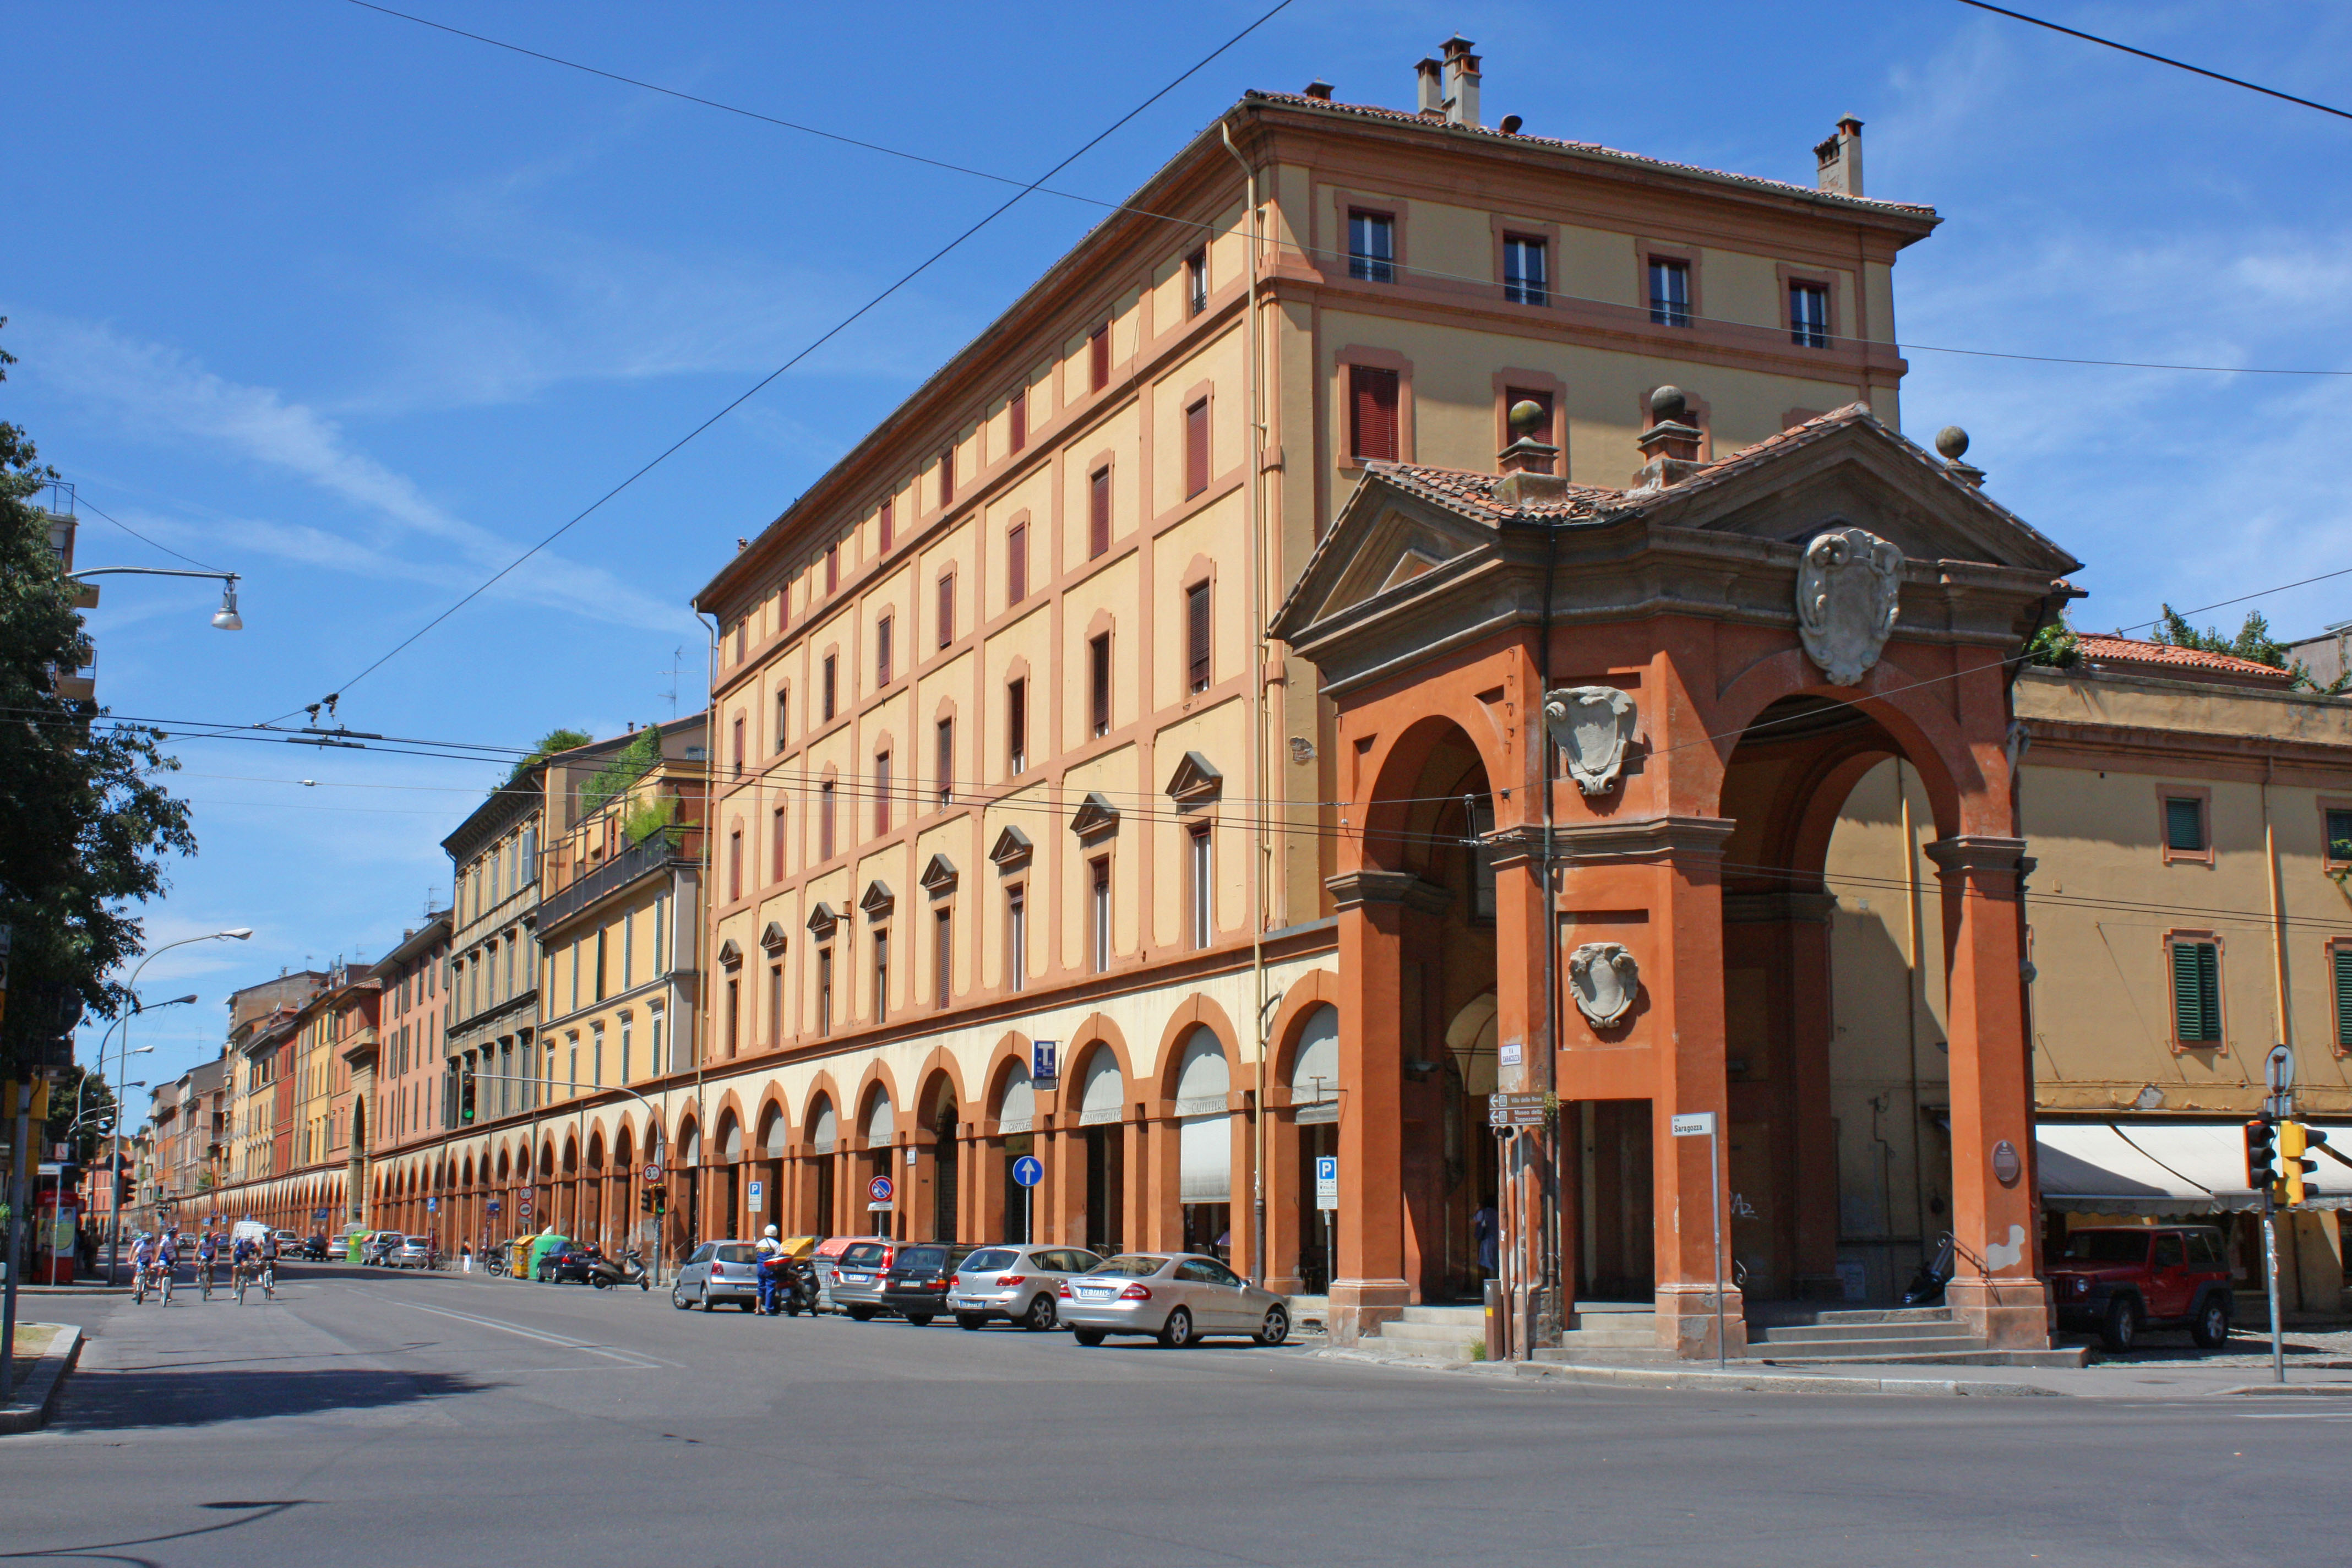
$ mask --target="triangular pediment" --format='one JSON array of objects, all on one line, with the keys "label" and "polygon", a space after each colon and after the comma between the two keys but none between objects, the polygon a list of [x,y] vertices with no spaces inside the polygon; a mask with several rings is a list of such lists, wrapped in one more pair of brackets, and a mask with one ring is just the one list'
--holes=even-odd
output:
[{"label": "triangular pediment", "polygon": [[761,931],[759,940],[761,947],[772,953],[782,950],[787,942],[786,934],[780,922],[770,921]]},{"label": "triangular pediment", "polygon": [[806,922],[807,928],[813,934],[823,937],[831,933],[840,919],[839,913],[827,902],[820,901],[813,907]]},{"label": "triangular pediment", "polygon": [[878,879],[869,882],[859,901],[859,908],[872,918],[878,918],[889,912],[895,902],[895,896],[887,885]]},{"label": "triangular pediment", "polygon": [[[1360,509],[1351,500],[1299,584],[1316,599],[1318,619],[1423,580],[1493,544],[1493,529],[1421,502],[1418,498],[1390,492],[1378,497],[1387,504],[1360,509],[1370,515],[1359,518],[1346,515]],[[1368,479],[1358,499],[1367,499],[1374,482]]]},{"label": "triangular pediment", "polygon": [[1784,433],[1663,490],[1631,492],[1625,499],[1658,524],[1799,544],[1829,529],[1857,526],[1895,544],[1909,560],[1965,562],[2055,574],[2075,571],[2081,564],[2035,529],[1955,474],[1947,465],[1872,418],[1824,419]]},{"label": "triangular pediment", "polygon": [[1221,795],[1224,780],[1222,773],[1196,750],[1184,752],[1164,792],[1181,805],[1191,805],[1215,798]]},{"label": "triangular pediment", "polygon": [[1115,831],[1120,816],[1118,809],[1102,793],[1090,791],[1084,797],[1071,822],[1071,831],[1083,840],[1094,838]]},{"label": "triangular pediment", "polygon": [[953,863],[943,854],[933,854],[918,881],[927,892],[938,895],[953,889],[959,879],[959,874]]},{"label": "triangular pediment", "polygon": [[989,852],[989,858],[1001,868],[1008,869],[1026,862],[1031,857],[1034,847],[1029,837],[1017,826],[1008,825],[999,834]]},{"label": "triangular pediment", "polygon": [[739,943],[731,936],[722,943],[718,954],[721,966],[731,967],[740,965],[742,958],[742,952]]}]

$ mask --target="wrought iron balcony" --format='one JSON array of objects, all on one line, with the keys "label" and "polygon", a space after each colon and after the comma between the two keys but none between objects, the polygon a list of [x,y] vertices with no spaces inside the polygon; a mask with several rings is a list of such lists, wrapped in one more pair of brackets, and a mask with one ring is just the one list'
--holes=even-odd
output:
[{"label": "wrought iron balcony", "polygon": [[655,871],[673,864],[688,862],[693,858],[684,845],[672,845],[669,832],[659,830],[576,878],[568,885],[542,897],[538,910],[539,930],[545,932],[587,906]]}]

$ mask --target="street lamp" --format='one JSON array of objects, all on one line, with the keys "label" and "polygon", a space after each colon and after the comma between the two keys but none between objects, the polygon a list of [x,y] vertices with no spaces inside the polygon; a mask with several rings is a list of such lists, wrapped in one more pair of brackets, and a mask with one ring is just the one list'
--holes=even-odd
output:
[{"label": "street lamp", "polygon": [[223,602],[211,619],[211,625],[217,629],[234,631],[243,629],[244,625],[236,605],[236,584],[240,579],[238,574],[206,571],[131,567],[112,567],[89,569],[65,574],[71,580],[78,581],[97,575],[123,574],[207,579],[224,582]]},{"label": "street lamp", "polygon": [[[145,954],[135,967],[125,988],[131,1000],[131,1011],[116,1021],[123,1026],[122,1049],[117,1060],[126,1059],[129,1054],[134,1054],[128,1046],[129,1034],[127,1025],[130,1017],[143,1010],[136,994],[137,980],[146,965],[157,956],[174,948],[214,940],[248,940],[253,933],[251,928],[240,927],[185,939],[163,945]],[[110,1166],[110,1215],[109,1250],[106,1281],[110,1288],[114,1282],[120,1246],[121,1190],[120,1172]],[[119,1110],[111,1152],[119,1162],[121,1120]],[[195,1002],[194,993],[157,1006]],[[100,1065],[101,1080],[105,1078],[104,1044],[101,1040]],[[195,574],[164,574],[188,576]],[[233,614],[233,605],[226,607]],[[115,569],[131,571],[142,569]]]}]

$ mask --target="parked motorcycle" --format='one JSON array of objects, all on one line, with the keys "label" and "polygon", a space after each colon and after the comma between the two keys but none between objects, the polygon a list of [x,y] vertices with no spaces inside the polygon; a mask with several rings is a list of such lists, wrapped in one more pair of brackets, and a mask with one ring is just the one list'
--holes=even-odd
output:
[{"label": "parked motorcycle", "polygon": [[600,1255],[593,1259],[588,1268],[588,1282],[600,1290],[635,1282],[642,1290],[649,1289],[649,1278],[639,1251],[631,1248],[617,1259]]},{"label": "parked motorcycle", "polygon": [[493,1277],[505,1277],[509,1271],[508,1250],[503,1245],[487,1247],[479,1256],[485,1272]]},{"label": "parked motorcycle", "polygon": [[785,1316],[797,1316],[804,1310],[814,1316],[817,1310],[817,1288],[813,1266],[806,1260],[781,1255],[761,1262],[761,1267],[772,1273],[773,1299]]}]

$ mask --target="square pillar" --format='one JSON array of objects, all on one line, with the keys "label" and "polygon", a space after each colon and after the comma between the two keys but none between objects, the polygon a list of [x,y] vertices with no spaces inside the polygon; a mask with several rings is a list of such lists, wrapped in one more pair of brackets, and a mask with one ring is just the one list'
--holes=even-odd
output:
[{"label": "square pillar", "polygon": [[1948,1305],[1994,1349],[2049,1347],[2051,1300],[2041,1278],[2039,1205],[2030,1175],[2033,1152],[2032,1083],[2024,1024],[2022,884],[2032,865],[2022,838],[1963,834],[1927,844],[1942,884],[1947,952],[1955,1274],[1945,1293]]},{"label": "square pillar", "polygon": [[[1547,941],[1557,921],[1548,917],[1538,828],[1522,827],[1498,845],[1493,856],[1496,905],[1497,1085],[1504,1092],[1548,1092],[1557,1088],[1555,1046],[1545,959]],[[1513,1344],[1526,1333],[1533,1344],[1553,1344],[1573,1305],[1558,1292],[1550,1251],[1558,1233],[1558,1124],[1520,1129],[1502,1151],[1502,1174],[1512,1190],[1497,1210],[1505,1230],[1498,1251],[1505,1278],[1514,1283]],[[1492,1136],[1476,1122],[1475,1106],[1469,1136]]]}]

